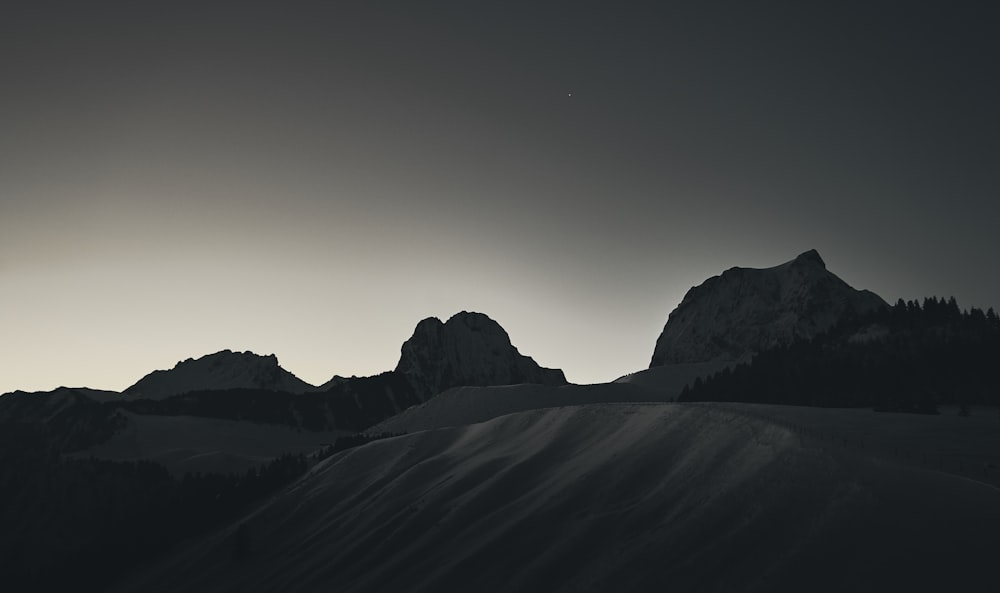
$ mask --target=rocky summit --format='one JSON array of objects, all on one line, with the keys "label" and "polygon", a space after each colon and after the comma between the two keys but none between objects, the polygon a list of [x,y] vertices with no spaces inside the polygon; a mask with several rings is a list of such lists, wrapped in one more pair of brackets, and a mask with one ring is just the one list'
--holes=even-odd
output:
[{"label": "rocky summit", "polygon": [[275,355],[262,356],[249,352],[236,352],[225,350],[196,359],[189,359],[179,362],[170,370],[153,371],[125,390],[128,396],[155,399],[160,399],[196,390],[259,389],[297,393],[312,391],[316,388],[299,379],[280,366]]},{"label": "rocky summit", "polygon": [[532,358],[522,355],[511,343],[507,332],[495,321],[485,314],[463,311],[442,322],[434,316],[420,321],[411,337],[402,346],[400,359],[394,371],[404,376],[423,399],[452,387],[531,383],[551,385],[565,385],[567,380],[561,370],[541,367]]},{"label": "rocky summit", "polygon": [[755,353],[802,338],[809,338],[825,331],[849,316],[863,314],[888,305],[881,297],[867,290],[856,290],[827,269],[817,250],[809,250],[790,261],[772,268],[758,269],[734,267],[689,290],[678,307],[671,314],[656,344],[650,367],[682,363],[737,361]]}]

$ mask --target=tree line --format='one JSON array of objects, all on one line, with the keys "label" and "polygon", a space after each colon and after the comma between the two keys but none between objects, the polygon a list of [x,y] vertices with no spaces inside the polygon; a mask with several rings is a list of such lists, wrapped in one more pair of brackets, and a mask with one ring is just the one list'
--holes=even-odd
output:
[{"label": "tree line", "polygon": [[118,462],[94,459],[73,459],[62,457],[62,444],[37,423],[5,422],[0,424],[0,577],[6,590],[71,590],[83,593],[101,591],[130,570],[159,556],[184,540],[204,535],[242,516],[254,504],[305,474],[311,462],[389,435],[341,437],[310,459],[302,455],[287,454],[242,473],[191,473],[175,478],[161,465],[150,461]]},{"label": "tree line", "polygon": [[935,413],[940,405],[1000,404],[1000,377],[994,362],[1000,358],[1000,319],[994,310],[960,309],[954,297],[946,300],[930,297],[920,302],[899,300],[895,305],[861,317],[846,318],[826,333],[809,340],[800,340],[755,355],[750,363],[724,370],[705,380],[698,379],[679,396],[679,401],[732,401],[832,407],[872,407],[877,410]]}]

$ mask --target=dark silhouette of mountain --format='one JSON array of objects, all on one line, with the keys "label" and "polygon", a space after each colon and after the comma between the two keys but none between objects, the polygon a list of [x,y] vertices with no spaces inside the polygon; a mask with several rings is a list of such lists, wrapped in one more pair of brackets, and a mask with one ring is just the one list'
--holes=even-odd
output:
[{"label": "dark silhouette of mountain", "polygon": [[[322,391],[304,382],[279,366],[275,355],[260,356],[250,352],[235,353],[228,350],[180,362],[170,371],[153,371],[125,391],[125,396],[90,390],[64,390],[49,393],[23,394],[14,399],[0,398],[0,414],[46,422],[50,408],[66,408],[59,418],[73,418],[69,409],[77,409],[90,423],[103,416],[102,424],[118,426],[111,417],[118,408],[141,414],[187,415],[289,425],[310,430],[338,429],[360,431],[452,387],[535,383],[547,385],[566,385],[562,370],[542,368],[529,357],[520,354],[501,325],[481,313],[460,312],[444,322],[432,317],[419,322],[411,338],[403,344],[397,369],[369,377],[333,378]],[[81,441],[78,448],[93,445],[95,439],[111,435],[98,430]]]},{"label": "dark silhouette of mountain", "polygon": [[295,393],[304,393],[318,389],[303,381],[280,366],[274,354],[263,356],[248,352],[235,352],[225,350],[196,359],[189,359],[177,363],[172,369],[153,371],[125,390],[125,394],[134,397],[161,399],[193,391],[236,389],[257,389]]},{"label": "dark silhouette of mountain", "polygon": [[732,268],[690,289],[676,309],[671,313],[654,349],[650,367],[680,363],[735,362],[762,351],[820,334],[844,319],[888,307],[884,300],[870,291],[856,290],[825,268],[825,263],[815,250],[810,250],[781,265],[764,269]]},{"label": "dark silhouette of mountain", "polygon": [[496,322],[484,314],[464,311],[453,316],[444,323],[433,317],[422,320],[417,326],[412,336],[402,346],[400,359],[394,372],[403,375],[412,386],[417,396],[423,400],[452,387],[503,385],[526,383],[549,385],[565,385],[567,381],[561,370],[542,368],[531,358],[520,354],[512,344],[506,331]]},{"label": "dark silhouette of mountain", "polygon": [[249,420],[257,422],[287,424],[313,430],[340,429],[360,431],[452,387],[502,385],[529,383],[558,386],[567,384],[562,371],[540,367],[530,358],[519,353],[501,326],[484,314],[461,312],[443,323],[434,317],[422,320],[417,326],[412,337],[402,345],[400,360],[395,370],[368,377],[341,378],[323,392],[295,394],[262,389],[195,390],[159,401],[140,399],[121,404],[131,411],[150,414],[180,414]]}]

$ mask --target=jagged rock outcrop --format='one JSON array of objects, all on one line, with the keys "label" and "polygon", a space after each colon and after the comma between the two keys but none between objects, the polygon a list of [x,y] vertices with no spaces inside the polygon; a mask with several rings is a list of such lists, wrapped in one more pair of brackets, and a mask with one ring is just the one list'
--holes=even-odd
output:
[{"label": "jagged rock outcrop", "polygon": [[153,371],[125,390],[127,396],[154,399],[159,399],[194,391],[237,389],[259,389],[292,393],[303,393],[317,390],[314,386],[303,381],[280,366],[274,354],[263,356],[248,352],[235,352],[224,350],[196,359],[187,359],[176,364],[173,369]]},{"label": "jagged rock outcrop", "polygon": [[422,399],[456,386],[479,386],[530,383],[550,385],[563,385],[567,383],[562,370],[541,367],[531,358],[523,355],[511,344],[508,334],[499,324],[484,314],[462,311],[444,322],[432,317],[420,321],[411,337],[402,346],[400,359],[394,371],[404,376]]},{"label": "jagged rock outcrop", "polygon": [[680,363],[737,361],[749,355],[801,338],[809,338],[829,329],[842,319],[888,306],[882,298],[868,290],[856,290],[828,270],[818,252],[811,250],[782,265],[763,269],[734,267],[689,290],[678,307],[672,312],[656,344],[650,367]]}]

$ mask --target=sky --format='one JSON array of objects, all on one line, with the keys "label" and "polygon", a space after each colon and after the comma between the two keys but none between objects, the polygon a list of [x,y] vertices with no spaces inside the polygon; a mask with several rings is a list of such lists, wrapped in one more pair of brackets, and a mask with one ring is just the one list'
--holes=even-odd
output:
[{"label": "sky", "polygon": [[1000,119],[999,10],[984,2],[437,2],[96,2],[4,2],[0,23],[0,391],[50,389],[62,385],[123,390],[148,372],[225,348],[277,355],[283,367],[315,385],[339,375],[367,375],[391,369],[420,318],[483,311],[504,326],[521,352],[581,383],[606,381],[647,366],[667,316],[690,287],[733,266],[769,267],[814,247],[841,279],[890,300],[954,295],[962,306],[999,307]]}]

